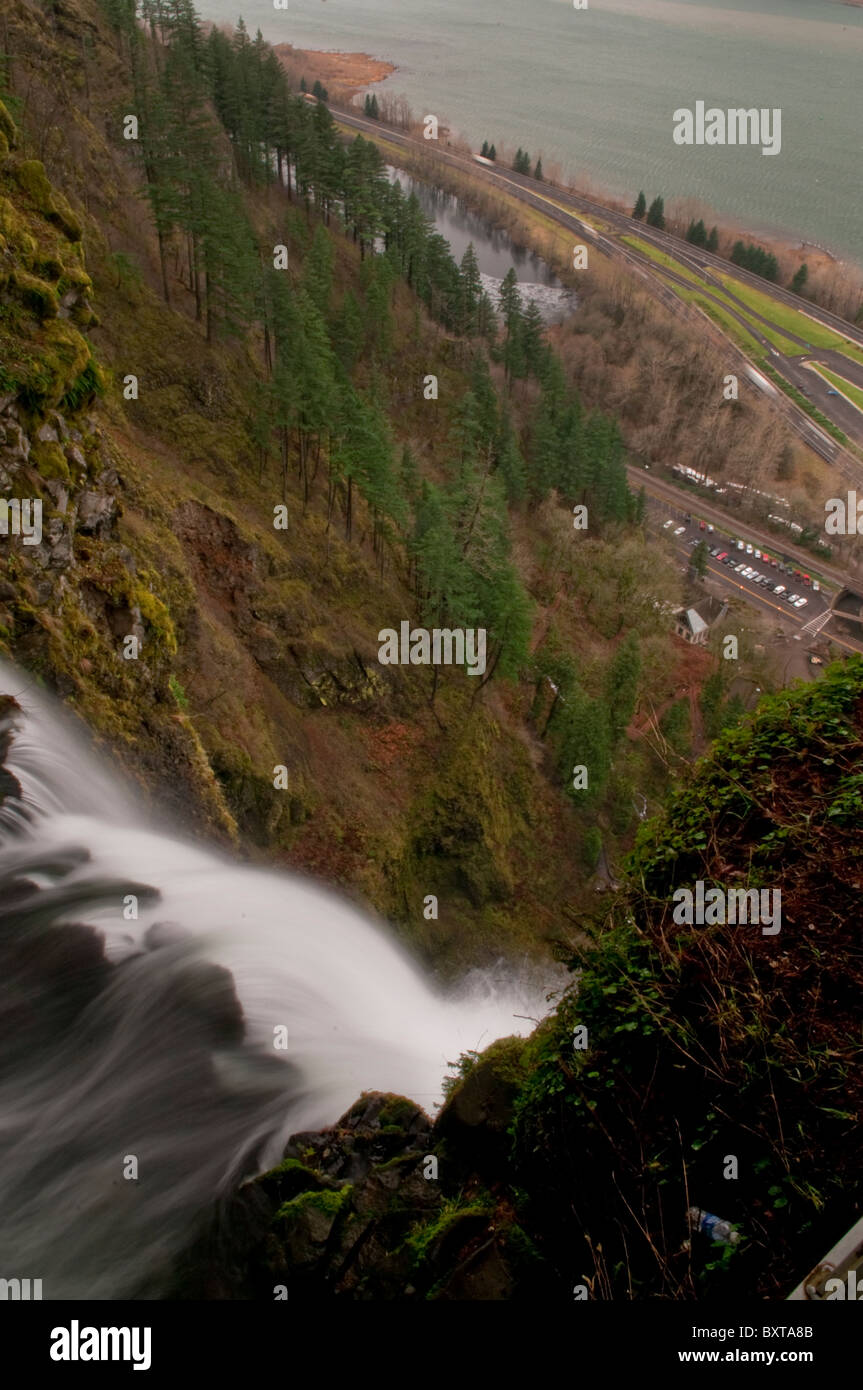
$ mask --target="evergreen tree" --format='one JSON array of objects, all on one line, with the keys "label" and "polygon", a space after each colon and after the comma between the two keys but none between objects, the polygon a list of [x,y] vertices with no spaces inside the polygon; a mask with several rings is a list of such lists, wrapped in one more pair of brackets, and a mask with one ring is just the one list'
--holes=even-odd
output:
[{"label": "evergreen tree", "polygon": [[706,245],[706,249],[713,254],[717,253],[719,244],[718,231],[715,225],[711,230],[707,239]]},{"label": "evergreen tree", "polygon": [[689,566],[691,573],[700,578],[704,578],[707,572],[707,566],[708,550],[705,540],[699,540],[698,544],[692,549],[690,557]]},{"label": "evergreen tree", "polygon": [[522,341],[526,370],[533,375],[539,377],[545,364],[546,350],[544,335],[544,325],[541,312],[535,301],[531,300],[528,304],[523,316]]},{"label": "evergreen tree", "polygon": [[484,140],[482,145],[481,152],[481,157],[488,157],[488,150],[489,148],[487,140]]},{"label": "evergreen tree", "polygon": [[465,250],[460,267],[461,293],[461,312],[460,317],[461,331],[465,336],[472,337],[476,336],[478,331],[478,312],[483,291],[479,268],[472,241]]},{"label": "evergreen tree", "polygon": [[533,176],[536,180],[541,181],[544,179],[541,158],[537,160],[534,170]]},{"label": "evergreen tree", "polygon": [[640,190],[631,214],[634,219],[640,220],[644,218],[647,208],[646,200],[644,192]]},{"label": "evergreen tree", "polygon": [[618,645],[607,670],[605,682],[605,698],[610,732],[614,743],[621,738],[634,713],[638,691],[641,671],[641,658],[638,637],[631,631]]},{"label": "evergreen tree", "polygon": [[791,291],[799,295],[802,294],[808,279],[808,266],[804,261],[795,273],[791,281],[790,286]]},{"label": "evergreen tree", "polygon": [[496,161],[496,148],[494,144],[491,144],[488,152],[488,156],[492,161]]},{"label": "evergreen tree", "polygon": [[653,201],[648,211],[646,221],[648,225],[661,230],[665,229],[664,206],[664,201],[662,197],[658,195]]}]

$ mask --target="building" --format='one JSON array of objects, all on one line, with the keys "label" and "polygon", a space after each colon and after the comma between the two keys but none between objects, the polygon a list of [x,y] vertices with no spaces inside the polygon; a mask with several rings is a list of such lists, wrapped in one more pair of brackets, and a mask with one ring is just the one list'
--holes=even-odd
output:
[{"label": "building", "polygon": [[711,627],[727,613],[727,604],[713,596],[705,596],[695,606],[677,609],[674,614],[675,631],[678,636],[695,645],[703,645],[707,642]]}]

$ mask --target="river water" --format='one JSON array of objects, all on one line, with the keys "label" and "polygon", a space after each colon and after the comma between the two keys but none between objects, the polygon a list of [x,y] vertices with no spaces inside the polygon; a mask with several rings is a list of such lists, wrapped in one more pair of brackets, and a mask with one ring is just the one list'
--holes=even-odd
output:
[{"label": "river water", "polygon": [[[198,0],[204,17],[233,24],[241,11],[252,33],[259,25],[266,39],[303,47],[366,52],[397,64],[398,71],[383,85],[406,96],[418,114],[438,113],[479,147],[484,139],[542,154],[547,168],[555,161],[581,184],[632,198],[642,187],[648,196],[696,197],[753,232],[785,231],[863,261],[863,229],[859,216],[863,99],[863,10],[834,0],[589,0],[588,10],[575,10],[569,0],[318,0],[289,0],[288,11],[274,10],[271,0]],[[709,106],[782,108],[782,146],[779,155],[767,158],[755,147],[679,147],[672,142],[673,112],[700,100]]]},{"label": "river water", "polygon": [[406,194],[415,194],[426,216],[449,244],[455,259],[459,264],[469,244],[474,246],[483,284],[494,306],[498,306],[501,282],[511,268],[515,270],[523,303],[536,302],[546,323],[557,321],[574,311],[578,300],[574,292],[564,287],[544,260],[532,251],[514,244],[508,234],[477,214],[458,197],[414,178],[406,171],[387,166],[387,173],[391,181],[398,181]]}]

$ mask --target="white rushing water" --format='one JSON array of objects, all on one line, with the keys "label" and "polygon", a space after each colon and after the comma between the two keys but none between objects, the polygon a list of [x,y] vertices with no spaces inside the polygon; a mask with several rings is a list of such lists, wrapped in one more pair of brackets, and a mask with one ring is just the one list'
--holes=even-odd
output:
[{"label": "white rushing water", "polygon": [[[7,804],[0,828],[0,1277],[43,1278],[45,1298],[118,1298],[158,1292],[161,1268],[187,1243],[201,1213],[244,1172],[277,1162],[288,1134],[334,1122],[364,1090],[397,1091],[434,1113],[447,1063],[504,1035],[526,1032],[547,1007],[541,987],[478,971],[455,998],[436,992],[383,925],[325,888],[297,876],[247,867],[143,821],[132,794],[88,751],[62,708],[13,668],[0,664],[0,693],[15,696],[22,709],[5,766],[21,783],[23,811]],[[112,964],[96,992],[66,924],[98,929]],[[230,1029],[230,980],[214,965],[230,972],[242,1010],[246,1036]],[[138,1159],[138,1181],[123,1178],[127,1155]],[[78,988],[91,988],[83,1009],[71,1007]],[[138,920],[125,918],[130,894],[138,898]],[[53,986],[46,995],[43,976],[31,970],[46,963]],[[274,1047],[278,1029],[287,1029],[287,1051]]]}]

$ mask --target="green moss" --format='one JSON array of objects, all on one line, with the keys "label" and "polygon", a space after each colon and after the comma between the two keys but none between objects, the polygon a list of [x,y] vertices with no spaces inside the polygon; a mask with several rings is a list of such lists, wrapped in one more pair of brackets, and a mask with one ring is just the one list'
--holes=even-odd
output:
[{"label": "green moss", "polygon": [[36,160],[25,160],[16,164],[13,170],[14,177],[19,185],[29,198],[37,210],[48,216],[53,212],[52,189],[43,164]]},{"label": "green moss", "polygon": [[64,195],[55,190],[53,194],[53,207],[49,215],[51,219],[71,242],[80,242],[83,236],[83,229]]},{"label": "green moss", "polygon": [[494,1202],[489,1196],[479,1196],[466,1203],[461,1197],[446,1201],[441,1211],[430,1220],[416,1225],[407,1237],[406,1244],[412,1252],[415,1268],[419,1268],[427,1260],[433,1245],[440,1242],[464,1220],[471,1217],[484,1218],[490,1217],[494,1210]]},{"label": "green moss", "polygon": [[36,440],[31,449],[30,461],[44,478],[59,479],[67,483],[71,482],[71,475],[66,457],[60,444],[53,441],[44,442]]},{"label": "green moss", "polygon": [[136,604],[140,610],[142,616],[155,636],[158,644],[170,655],[176,655],[177,643],[174,625],[167,607],[162,600],[139,583],[132,584],[127,594],[130,602]]},{"label": "green moss", "polygon": [[337,1191],[327,1190],[302,1193],[282,1205],[276,1214],[276,1220],[286,1219],[293,1220],[300,1216],[306,1211],[311,1209],[319,1211],[330,1217],[336,1218],[350,1202],[353,1189],[353,1184],[347,1184]]},{"label": "green moss", "polygon": [[404,1128],[413,1118],[417,1109],[414,1103],[402,1097],[392,1097],[382,1108],[379,1113],[379,1120],[382,1128],[388,1132],[398,1131]]},{"label": "green moss", "polygon": [[14,272],[12,282],[24,305],[41,320],[55,318],[59,311],[59,302],[56,292],[46,281],[19,269]]}]

